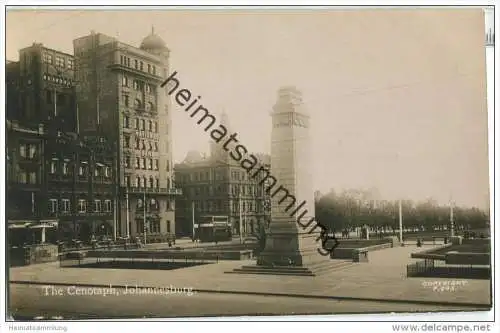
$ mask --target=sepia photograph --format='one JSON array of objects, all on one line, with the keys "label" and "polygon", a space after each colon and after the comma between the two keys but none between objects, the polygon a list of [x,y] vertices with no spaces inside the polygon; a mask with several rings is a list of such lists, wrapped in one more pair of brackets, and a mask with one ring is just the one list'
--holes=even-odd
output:
[{"label": "sepia photograph", "polygon": [[[28,322],[197,318],[285,318],[289,316],[344,315],[393,314],[387,321],[397,321],[398,314],[455,313],[454,321],[462,320],[458,312],[488,313],[493,307],[492,227],[493,223],[492,151],[493,123],[488,133],[488,113],[493,114],[494,7],[190,7],[35,7],[5,6],[5,212],[5,308],[7,320]],[[447,331],[444,327],[392,325],[392,331]],[[492,324],[478,322],[454,327],[459,331],[493,331]],[[53,325],[50,330],[67,332],[64,326]]]}]

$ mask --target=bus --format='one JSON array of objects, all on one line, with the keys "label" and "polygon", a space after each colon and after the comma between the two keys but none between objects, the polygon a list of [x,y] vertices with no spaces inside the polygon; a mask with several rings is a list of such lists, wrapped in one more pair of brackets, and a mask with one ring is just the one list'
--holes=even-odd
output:
[{"label": "bus", "polygon": [[208,216],[201,216],[199,219],[199,223],[195,225],[195,239],[198,239],[202,242],[210,242],[227,241],[232,239],[231,224],[229,220],[228,216],[214,216],[210,215]]}]

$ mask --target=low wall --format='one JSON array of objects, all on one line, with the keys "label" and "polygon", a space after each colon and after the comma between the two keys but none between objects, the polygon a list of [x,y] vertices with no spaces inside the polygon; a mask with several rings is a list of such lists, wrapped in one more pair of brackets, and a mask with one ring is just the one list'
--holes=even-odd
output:
[{"label": "low wall", "polygon": [[331,259],[351,259],[355,261],[359,260],[360,261],[369,261],[366,254],[366,260],[361,257],[365,256],[359,253],[365,253],[383,249],[390,248],[392,247],[392,243],[383,243],[379,244],[360,248],[350,248],[340,247],[335,249],[330,255]]},{"label": "low wall", "polygon": [[445,254],[445,260],[446,264],[455,265],[491,265],[490,253],[468,253],[450,252]]},{"label": "low wall", "polygon": [[430,249],[423,251],[411,254],[411,258],[422,259],[444,260],[445,260],[445,255],[443,254],[437,254],[432,252],[434,252],[441,249],[451,247],[452,245],[451,243]]},{"label": "low wall", "polygon": [[10,266],[21,266],[49,262],[53,262],[58,260],[58,246],[51,244],[38,244],[40,245],[25,246],[27,247],[10,248],[9,250]]},{"label": "low wall", "polygon": [[111,258],[127,258],[164,259],[187,259],[220,260],[245,260],[252,259],[252,250],[232,251],[192,251],[186,250],[188,251],[88,251],[86,257]]}]

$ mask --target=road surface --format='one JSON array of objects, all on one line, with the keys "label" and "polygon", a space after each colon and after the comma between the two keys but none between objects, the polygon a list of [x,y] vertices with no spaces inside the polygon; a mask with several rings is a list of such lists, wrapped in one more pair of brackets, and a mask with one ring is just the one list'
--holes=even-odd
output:
[{"label": "road surface", "polygon": [[276,315],[288,315],[393,312],[475,310],[469,307],[462,307],[423,305],[407,303],[396,303],[365,301],[335,300],[292,297],[261,296],[212,293],[190,293],[188,289],[173,294],[167,290],[137,290],[133,288],[128,290],[115,288],[111,289],[95,289],[73,286],[50,286],[10,284],[10,295],[9,306],[10,312],[17,320],[48,319],[55,317],[66,320],[83,319],[155,318],[212,316]]}]

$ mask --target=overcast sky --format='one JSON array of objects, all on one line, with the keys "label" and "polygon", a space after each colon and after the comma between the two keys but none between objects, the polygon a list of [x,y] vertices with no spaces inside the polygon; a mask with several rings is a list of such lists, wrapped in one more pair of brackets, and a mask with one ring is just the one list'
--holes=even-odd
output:
[{"label": "overcast sky", "polygon": [[[227,111],[233,129],[248,148],[260,152],[270,152],[270,114],[279,86],[294,85],[302,91],[307,108],[312,117],[313,162],[306,161],[313,168],[315,180],[314,187],[322,191],[355,187],[377,187],[384,198],[391,199],[399,197],[421,200],[431,197],[444,204],[451,196],[457,203],[485,207],[488,201],[487,118],[486,108],[485,21],[482,9],[366,10],[237,12],[182,11],[116,12],[105,11],[13,12],[7,13],[6,50],[8,60],[18,60],[18,50],[37,41],[49,47],[73,54],[72,40],[95,31],[117,37],[124,42],[138,46],[154,25],[156,32],[165,40],[172,52],[171,67],[178,72],[181,85],[202,96],[201,102],[213,112]],[[174,160],[181,161],[189,150],[207,151],[209,137],[178,108],[173,115]]]}]

